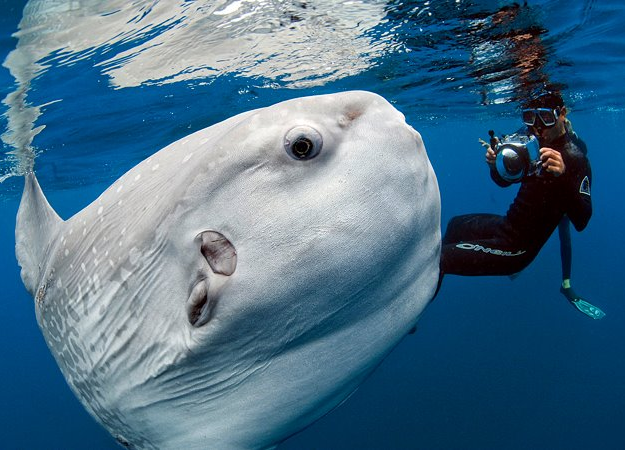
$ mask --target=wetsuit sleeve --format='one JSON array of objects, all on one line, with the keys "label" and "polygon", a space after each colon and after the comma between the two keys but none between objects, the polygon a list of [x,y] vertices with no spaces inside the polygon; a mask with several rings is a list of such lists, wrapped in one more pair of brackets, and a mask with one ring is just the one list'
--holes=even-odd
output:
[{"label": "wetsuit sleeve", "polygon": [[582,231],[587,225],[591,217],[592,213],[591,187],[592,177],[590,165],[586,157],[580,155],[573,160],[571,170],[566,174],[567,178],[565,187],[566,191],[565,195],[566,199],[566,213],[577,231]]},{"label": "wetsuit sleeve", "polygon": [[587,146],[585,142],[574,132],[573,132],[568,135],[570,135],[573,142],[583,154],[583,155],[587,155]]}]

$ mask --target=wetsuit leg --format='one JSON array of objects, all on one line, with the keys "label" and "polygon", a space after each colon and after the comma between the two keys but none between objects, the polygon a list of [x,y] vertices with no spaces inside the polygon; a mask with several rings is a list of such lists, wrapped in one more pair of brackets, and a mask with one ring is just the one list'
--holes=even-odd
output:
[{"label": "wetsuit leg", "polygon": [[453,217],[448,223],[445,234],[442,241],[443,245],[454,242],[458,242],[469,236],[473,239],[486,239],[494,237],[493,233],[501,227],[503,223],[504,217],[496,214],[467,214]]},{"label": "wetsuit leg", "polygon": [[562,268],[562,280],[569,280],[571,276],[572,258],[572,249],[570,233],[570,222],[567,216],[564,216],[561,220],[558,227],[559,231],[561,260]]},{"label": "wetsuit leg", "polygon": [[514,238],[506,235],[505,217],[491,214],[469,214],[471,215],[457,216],[450,220],[442,245],[441,264],[442,274],[472,275],[510,275],[521,271],[533,260],[538,252],[515,242]]}]

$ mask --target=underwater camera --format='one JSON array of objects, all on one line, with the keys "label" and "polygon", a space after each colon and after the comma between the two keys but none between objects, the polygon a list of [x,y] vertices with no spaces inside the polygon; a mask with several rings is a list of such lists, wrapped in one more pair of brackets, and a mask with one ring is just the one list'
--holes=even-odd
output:
[{"label": "underwater camera", "polygon": [[495,166],[498,173],[504,180],[513,183],[519,182],[525,176],[539,174],[542,164],[540,157],[540,149],[537,137],[518,134],[507,135],[497,146],[496,155]]}]

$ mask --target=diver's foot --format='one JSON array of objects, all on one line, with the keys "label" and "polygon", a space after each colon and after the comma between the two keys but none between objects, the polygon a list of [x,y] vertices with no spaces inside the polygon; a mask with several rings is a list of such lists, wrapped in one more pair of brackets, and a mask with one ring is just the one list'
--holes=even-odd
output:
[{"label": "diver's foot", "polygon": [[569,302],[575,302],[576,300],[583,299],[580,297],[574,292],[572,287],[564,288],[566,287],[562,286],[560,288],[560,292],[566,297]]},{"label": "diver's foot", "polygon": [[560,291],[567,299],[567,300],[581,312],[590,317],[597,320],[602,318],[606,315],[601,309],[591,304],[575,293],[571,287],[566,288],[563,286],[561,286]]}]

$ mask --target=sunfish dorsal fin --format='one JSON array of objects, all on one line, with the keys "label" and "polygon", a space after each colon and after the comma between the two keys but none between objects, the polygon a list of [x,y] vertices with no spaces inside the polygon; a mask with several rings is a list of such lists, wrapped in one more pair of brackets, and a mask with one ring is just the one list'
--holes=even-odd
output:
[{"label": "sunfish dorsal fin", "polygon": [[15,236],[16,240],[16,256],[21,269],[21,278],[28,291],[34,295],[42,276],[51,248],[60,229],[63,221],[50,205],[42,191],[34,173],[28,173],[25,177],[25,185],[17,216]]}]

